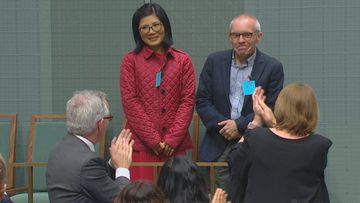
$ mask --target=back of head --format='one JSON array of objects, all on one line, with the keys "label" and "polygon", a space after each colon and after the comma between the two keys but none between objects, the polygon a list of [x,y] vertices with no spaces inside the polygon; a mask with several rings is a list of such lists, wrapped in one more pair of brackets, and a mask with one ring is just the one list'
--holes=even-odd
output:
[{"label": "back of head", "polygon": [[170,21],[165,11],[159,4],[153,3],[146,3],[136,10],[134,14],[133,13],[132,24],[133,35],[136,45],[135,52],[139,52],[144,46],[144,42],[142,40],[139,32],[139,28],[140,20],[145,17],[152,15],[153,15],[157,16],[163,25],[165,30],[165,34],[163,42],[163,45],[165,49],[169,48],[173,43],[172,32]]},{"label": "back of head", "polygon": [[5,189],[5,185],[6,171],[6,163],[4,159],[0,153],[0,201],[2,197]]},{"label": "back of head", "polygon": [[105,93],[98,91],[86,90],[78,91],[74,93],[71,99],[67,101],[66,108],[66,120],[68,131],[73,134],[84,136],[93,131],[96,127],[96,122],[105,116],[109,114],[109,110],[107,101],[107,97]]},{"label": "back of head", "polygon": [[126,186],[117,196],[114,202],[115,203],[162,203],[166,202],[166,199],[164,193],[154,184],[150,182],[146,181],[135,181]]},{"label": "back of head", "polygon": [[208,203],[209,201],[205,180],[198,167],[194,161],[189,158],[185,156],[175,156],[166,161],[161,169],[157,184],[163,190],[166,195],[167,199],[172,203],[195,202],[199,203],[204,202]]},{"label": "back of head", "polygon": [[311,133],[315,130],[318,120],[319,114],[319,110],[317,100],[315,94],[313,90],[309,85],[301,83],[294,83],[286,86],[284,88],[280,93],[276,101],[274,115],[277,121],[276,128],[287,131],[293,134],[300,136],[305,136]]}]

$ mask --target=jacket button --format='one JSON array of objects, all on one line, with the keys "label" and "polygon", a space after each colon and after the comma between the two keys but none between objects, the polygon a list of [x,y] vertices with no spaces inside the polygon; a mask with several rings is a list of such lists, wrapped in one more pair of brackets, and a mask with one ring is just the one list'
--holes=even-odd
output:
[{"label": "jacket button", "polygon": [[166,111],[165,107],[164,109],[163,107],[161,110],[162,113],[165,113]]},{"label": "jacket button", "polygon": [[162,90],[160,91],[163,96],[164,94],[165,96],[166,92],[164,89],[160,89]]},{"label": "jacket button", "polygon": [[162,129],[162,132],[166,132],[167,130],[166,126],[165,128],[164,126]]}]

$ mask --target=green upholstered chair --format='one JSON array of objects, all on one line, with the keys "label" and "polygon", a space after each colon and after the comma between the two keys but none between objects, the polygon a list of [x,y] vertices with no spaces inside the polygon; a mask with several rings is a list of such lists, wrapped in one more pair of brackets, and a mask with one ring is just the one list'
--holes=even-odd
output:
[{"label": "green upholstered chair", "polygon": [[[48,156],[51,150],[56,143],[64,137],[67,133],[66,123],[64,114],[39,114],[37,115],[32,115],[30,128],[28,150],[28,154],[27,161],[29,166],[28,169],[28,177],[27,192],[25,193],[17,194],[11,197],[12,200],[17,203],[28,202],[45,203],[49,202],[46,183],[46,178],[45,174],[46,168],[46,163],[48,160]],[[96,151],[99,152],[102,157],[104,157],[105,151],[105,136],[100,144],[96,145]]]}]

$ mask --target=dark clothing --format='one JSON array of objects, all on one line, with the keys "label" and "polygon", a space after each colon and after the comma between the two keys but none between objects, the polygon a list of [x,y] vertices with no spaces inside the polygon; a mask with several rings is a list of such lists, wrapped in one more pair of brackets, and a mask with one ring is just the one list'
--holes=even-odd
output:
[{"label": "dark clothing", "polygon": [[48,192],[50,200],[53,203],[71,202],[82,203],[93,203],[97,202],[106,203],[112,203],[119,192],[123,188],[131,181],[128,178],[120,176],[113,181],[115,170],[110,167],[107,161],[104,160],[95,153],[91,151],[84,141],[73,135],[67,135],[58,143],[56,145],[50,154],[46,173]]},{"label": "dark clothing", "polygon": [[0,203],[13,203],[13,202],[9,197],[8,195],[4,194],[3,198],[1,200],[0,198]]},{"label": "dark clothing", "polygon": [[[218,159],[230,142],[219,133],[220,128],[217,123],[231,118],[231,105],[229,97],[230,89],[230,77],[233,49],[217,52],[209,55],[206,61],[203,69],[200,75],[199,84],[196,97],[196,109],[202,121],[206,128],[206,133],[200,147],[199,155],[202,161],[214,161]],[[255,81],[255,86],[260,86],[265,90],[266,102],[269,107],[273,107],[277,97],[283,86],[284,78],[283,66],[279,61],[274,58],[263,53],[257,49],[252,71],[249,78]],[[252,121],[254,117],[252,99],[250,94],[244,98],[243,106],[241,112],[241,116],[235,120],[239,133],[243,134],[247,127],[248,123]]]},{"label": "dark clothing", "polygon": [[264,202],[271,203],[326,203],[330,201],[324,179],[324,173],[327,163],[327,153],[332,143],[329,139],[317,134],[313,134],[303,138],[293,140],[280,137],[275,134],[267,128],[260,127],[253,130],[249,130],[246,136],[244,143],[238,145],[236,149],[231,152],[229,166],[230,168],[231,194],[233,198],[232,203],[238,203],[242,202],[251,203],[260,203]]}]

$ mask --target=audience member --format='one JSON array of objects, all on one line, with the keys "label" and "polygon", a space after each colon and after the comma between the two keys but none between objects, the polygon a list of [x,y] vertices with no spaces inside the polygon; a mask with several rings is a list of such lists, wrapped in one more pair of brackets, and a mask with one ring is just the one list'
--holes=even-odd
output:
[{"label": "audience member", "polygon": [[165,203],[169,202],[166,199],[165,195],[156,185],[151,182],[145,181],[136,181],[127,185],[117,196],[114,202],[115,203]]},{"label": "audience member", "polygon": [[105,93],[97,91],[84,90],[84,91],[75,92],[73,96],[66,104],[66,122],[68,130],[68,135],[63,138],[53,149],[49,156],[48,165],[46,173],[48,192],[51,203],[73,202],[82,203],[98,202],[105,203],[112,203],[120,190],[130,182],[129,171],[128,169],[131,163],[133,141],[130,141],[131,135],[130,130],[122,130],[118,137],[114,137],[110,145],[111,164],[102,159],[95,151],[94,144],[98,143],[106,134],[109,122],[112,118],[109,109],[109,105]]},{"label": "audience member", "polygon": [[[258,127],[248,131],[243,142],[238,144],[236,150],[232,151],[229,162],[232,199],[232,203],[287,202],[325,203],[329,202],[329,197],[324,177],[324,173],[327,163],[327,154],[332,142],[327,138],[314,133],[318,121],[319,113],[318,105],[315,94],[310,86],[302,83],[294,83],[286,86],[280,93],[276,101],[274,113],[271,110],[264,102],[264,91],[258,87],[255,91],[253,95],[255,119],[260,119],[260,122],[255,122]],[[260,127],[264,122],[271,128]]]},{"label": "audience member", "polygon": [[207,187],[203,176],[195,162],[186,156],[175,156],[166,161],[161,169],[157,184],[162,190],[165,194],[170,203],[186,203],[190,202],[203,203],[209,203],[209,199]]},{"label": "audience member", "polygon": [[[130,52],[126,53],[121,63],[120,72],[120,89],[122,105],[126,119],[126,128],[130,129],[135,140],[133,158],[133,162],[162,162],[175,155],[186,155],[186,150],[192,147],[191,139],[188,129],[192,119],[193,115],[195,100],[195,90],[196,84],[194,67],[191,59],[187,53],[178,49],[171,47],[173,43],[172,32],[169,19],[163,8],[159,5],[155,3],[146,3],[136,10],[132,19],[132,26],[133,34],[136,45],[135,50]],[[130,167],[132,180],[142,179],[153,180],[153,167]]]},{"label": "audience member", "polygon": [[[233,18],[230,23],[229,30],[229,39],[232,45],[232,49],[217,52],[209,55],[207,59],[200,75],[199,84],[196,97],[196,109],[202,121],[206,128],[206,132],[203,140],[201,144],[199,153],[201,161],[209,161],[224,162],[228,161],[229,152],[234,148],[236,143],[244,133],[247,128],[249,122],[253,120],[254,115],[251,94],[256,85],[264,88],[266,96],[266,103],[272,108],[278,95],[283,86],[284,78],[283,66],[278,60],[260,51],[257,47],[263,36],[258,19],[252,15],[246,14],[242,14]],[[216,167],[216,186],[225,189],[227,188],[229,172],[227,167]]]},{"label": "audience member", "polygon": [[12,202],[9,197],[6,193],[6,185],[5,181],[6,177],[6,163],[4,159],[0,153],[0,203],[12,203]]}]

